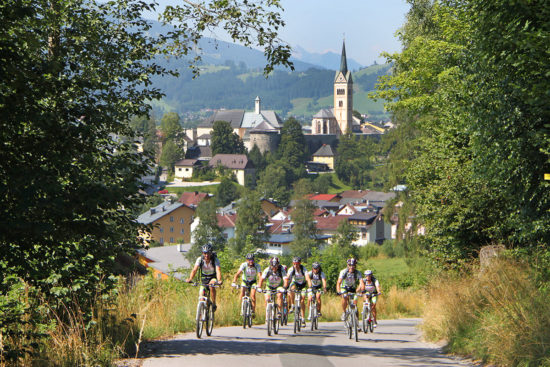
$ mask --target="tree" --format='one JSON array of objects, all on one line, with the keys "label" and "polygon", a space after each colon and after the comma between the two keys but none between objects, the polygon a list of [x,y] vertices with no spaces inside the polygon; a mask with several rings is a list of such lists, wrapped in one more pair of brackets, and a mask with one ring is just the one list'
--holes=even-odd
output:
[{"label": "tree", "polygon": [[182,159],[183,153],[176,145],[172,140],[167,140],[164,145],[162,151],[160,161],[161,166],[165,167],[171,170],[174,168],[174,164],[179,160]]},{"label": "tree", "polygon": [[215,121],[213,124],[213,128],[211,133],[212,153],[213,155],[220,154],[241,154],[245,153],[244,145],[242,141],[236,133],[234,133],[232,128],[229,122],[223,121]]},{"label": "tree", "polygon": [[332,245],[338,248],[338,252],[342,255],[342,259],[344,260],[350,257],[358,258],[358,251],[357,247],[354,243],[358,236],[357,229],[351,224],[346,220],[342,220],[338,225],[336,234],[333,238]]},{"label": "tree", "polygon": [[249,252],[255,252],[259,249],[265,248],[265,239],[267,234],[265,214],[262,209],[260,199],[257,193],[253,191],[247,191],[238,204],[237,211],[236,230],[233,251],[236,255],[242,256]]},{"label": "tree", "polygon": [[182,127],[180,121],[179,115],[175,112],[169,112],[164,114],[161,120],[160,129],[163,135],[163,139],[166,141],[169,140],[173,140],[180,131],[181,133]]},{"label": "tree", "polygon": [[290,198],[290,194],[287,185],[286,178],[287,172],[280,164],[276,163],[267,166],[265,170],[260,176],[257,187],[257,191],[263,198],[272,198],[283,205],[287,205]]},{"label": "tree", "polygon": [[313,219],[313,214],[315,207],[311,201],[304,197],[298,200],[292,213],[292,220],[294,224],[292,231],[294,235],[294,240],[291,245],[291,251],[294,256],[299,256],[307,259],[311,254],[312,249],[318,247],[318,242],[316,238],[317,231],[316,224]]},{"label": "tree", "polygon": [[253,164],[256,169],[256,174],[258,178],[260,174],[264,170],[267,165],[267,163],[265,157],[264,157],[256,144],[254,144],[254,145],[248,154],[248,159],[252,161]]},{"label": "tree", "polygon": [[288,163],[290,167],[296,168],[299,167],[303,167],[309,155],[307,150],[307,146],[300,123],[296,119],[291,117],[285,121],[281,131],[281,141],[279,145],[277,153],[281,160]]},{"label": "tree", "polygon": [[215,200],[217,207],[223,207],[227,205],[236,200],[239,196],[237,189],[235,185],[231,179],[224,177],[221,181],[217,188],[216,193]]},{"label": "tree", "polygon": [[225,238],[222,229],[217,225],[216,205],[214,200],[202,200],[197,207],[196,213],[199,223],[192,233],[192,244],[191,248],[185,256],[190,263],[193,264],[197,257],[201,255],[201,249],[204,244],[211,244],[215,251],[223,251],[225,247]]}]

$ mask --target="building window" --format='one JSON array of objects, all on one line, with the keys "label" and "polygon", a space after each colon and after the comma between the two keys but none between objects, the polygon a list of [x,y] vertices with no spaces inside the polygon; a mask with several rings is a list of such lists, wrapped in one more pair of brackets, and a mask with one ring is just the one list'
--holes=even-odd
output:
[{"label": "building window", "polygon": [[345,89],[337,89],[337,95],[345,95]]},{"label": "building window", "polygon": [[172,216],[170,216],[170,222],[173,222],[174,221],[174,217]]},{"label": "building window", "polygon": [[160,245],[161,244],[164,244],[164,239],[162,236],[159,240]]},{"label": "building window", "polygon": [[173,233],[174,231],[174,227],[170,227],[170,232]]},{"label": "building window", "polygon": [[172,237],[171,236],[169,242],[172,243],[174,242],[174,238]]},{"label": "building window", "polygon": [[164,233],[164,229],[161,227],[159,228],[160,232],[160,233]]},{"label": "building window", "polygon": [[186,168],[185,170],[186,172],[189,171],[189,168]]},{"label": "building window", "polygon": [[180,231],[181,234],[184,234],[185,232],[186,231],[182,228]]},{"label": "building window", "polygon": [[185,220],[184,222],[184,218],[180,218],[180,224],[184,224]]},{"label": "building window", "polygon": [[339,107],[343,107],[343,101],[339,101]]},{"label": "building window", "polygon": [[183,168],[178,168],[178,172],[179,170],[181,173],[182,169]]}]

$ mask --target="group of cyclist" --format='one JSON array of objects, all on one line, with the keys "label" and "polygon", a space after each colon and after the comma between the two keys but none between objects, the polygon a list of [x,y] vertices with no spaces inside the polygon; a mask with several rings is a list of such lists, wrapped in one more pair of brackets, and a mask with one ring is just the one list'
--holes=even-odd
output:
[{"label": "group of cyclist", "polygon": [[[240,299],[245,295],[245,287],[250,289],[250,297],[252,305],[252,313],[254,317],[256,304],[256,290],[261,291],[265,283],[266,289],[265,295],[266,303],[270,301],[271,293],[266,290],[277,292],[276,303],[282,308],[282,295],[285,289],[289,291],[289,313],[293,312],[294,294],[301,291],[301,314],[294,317],[301,317],[302,323],[305,324],[305,304],[304,300],[307,295],[308,303],[308,310],[313,297],[317,297],[317,306],[318,316],[321,316],[321,291],[326,292],[326,277],[319,262],[312,263],[312,270],[308,271],[301,263],[301,257],[294,257],[292,266],[290,270],[275,257],[271,258],[268,267],[262,272],[259,264],[255,262],[254,254],[248,253],[246,257],[246,261],[241,264],[233,279],[233,287],[241,276],[241,287]],[[347,267],[340,272],[336,286],[337,293],[342,295],[342,321],[345,317],[345,311],[349,300],[348,293],[356,294],[350,300],[357,306],[357,294],[364,294],[364,302],[371,301],[374,326],[377,327],[376,311],[377,295],[382,294],[379,282],[373,275],[371,270],[364,271],[364,276],[357,268],[357,261],[354,257],[347,260]],[[222,284],[220,265],[219,260],[213,251],[212,245],[207,244],[202,247],[202,256],[198,257],[187,281],[190,283],[200,269],[201,280],[200,295],[204,295],[205,287],[210,287],[214,312],[216,308],[216,290],[213,286]],[[259,278],[257,287],[254,286]]]}]

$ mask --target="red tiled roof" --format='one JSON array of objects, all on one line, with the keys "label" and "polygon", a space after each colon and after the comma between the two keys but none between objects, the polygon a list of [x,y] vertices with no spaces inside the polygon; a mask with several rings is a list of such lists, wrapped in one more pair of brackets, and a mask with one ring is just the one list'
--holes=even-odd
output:
[{"label": "red tiled roof", "polygon": [[320,200],[329,201],[333,199],[339,195],[333,194],[319,194],[309,197],[309,200]]},{"label": "red tiled roof", "polygon": [[185,192],[179,197],[178,201],[188,206],[195,206],[195,207],[204,199],[209,197],[208,193],[196,192],[197,191],[193,192]]},{"label": "red tiled roof", "polygon": [[349,220],[347,219],[351,216],[343,215],[336,215],[338,216],[318,217],[314,219],[317,221],[317,229],[320,230],[336,230],[338,226],[338,224],[342,221]]},{"label": "red tiled roof", "polygon": [[268,227],[268,233],[273,234],[287,233],[286,232],[286,228],[284,233],[283,231],[283,225],[286,224],[290,225],[293,222],[289,220],[269,220],[268,224],[272,224]]},{"label": "red tiled roof", "polygon": [[328,211],[326,209],[322,208],[318,208],[313,212],[313,216],[315,217],[319,216],[323,216],[323,215],[328,213]]},{"label": "red tiled roof", "polygon": [[220,228],[231,228],[235,227],[236,220],[237,218],[237,214],[218,214],[216,215],[217,219],[217,223]]}]

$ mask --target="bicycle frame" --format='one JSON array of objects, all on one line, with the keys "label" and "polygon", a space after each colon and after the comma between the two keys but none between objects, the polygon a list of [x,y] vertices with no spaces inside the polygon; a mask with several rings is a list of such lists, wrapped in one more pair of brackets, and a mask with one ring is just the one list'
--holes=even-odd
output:
[{"label": "bicycle frame", "polygon": [[312,300],[311,300],[309,313],[311,320],[311,330],[318,329],[318,320],[317,299],[317,294],[321,294],[325,293],[321,290],[317,290],[313,289],[311,291]]},{"label": "bicycle frame", "polygon": [[348,332],[348,335],[350,339],[354,336],[356,343],[358,340],[358,318],[356,313],[357,309],[356,305],[352,299],[358,293],[346,292],[341,292],[340,294],[348,298],[347,307],[346,307],[344,324]]},{"label": "bicycle frame", "polygon": [[[199,295],[198,299],[196,315],[196,332],[197,338],[201,338],[203,329],[206,323],[206,330],[207,336],[211,336],[213,328],[214,322],[214,311],[212,307],[212,303],[210,297],[210,287],[219,287],[218,283],[210,285],[204,287],[204,295]],[[202,286],[202,284],[198,283],[190,283],[194,286]]]},{"label": "bicycle frame", "polygon": [[249,329],[252,325],[252,305],[250,295],[251,289],[256,289],[256,286],[253,285],[249,287],[235,284],[233,288],[239,289],[244,288],[244,294],[242,298],[241,305],[241,311],[243,318],[243,329],[248,325]]},{"label": "bicycle frame", "polygon": [[278,334],[280,323],[280,319],[277,314],[278,305],[276,301],[276,297],[277,293],[286,293],[286,290],[282,291],[270,289],[263,290],[257,287],[258,292],[263,293],[261,292],[268,294],[270,300],[266,304],[266,320],[267,330],[268,336],[271,336],[272,329],[275,334]]}]

